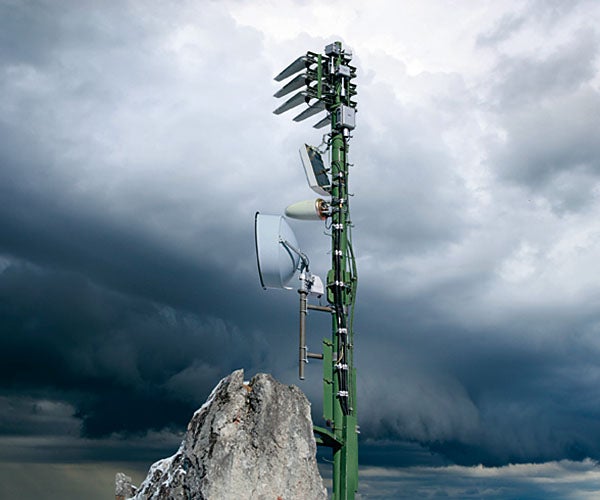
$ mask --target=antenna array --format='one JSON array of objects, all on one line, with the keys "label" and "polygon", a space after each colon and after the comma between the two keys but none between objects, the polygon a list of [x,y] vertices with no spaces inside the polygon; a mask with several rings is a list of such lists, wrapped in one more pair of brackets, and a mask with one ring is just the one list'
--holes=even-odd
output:
[{"label": "antenna array", "polygon": [[[261,227],[284,227],[278,218],[257,213],[255,226],[259,269],[262,283],[266,288],[265,281],[277,283],[274,287],[284,288],[287,282],[279,277],[291,278],[290,267],[297,265],[300,271],[300,310],[299,377],[304,380],[304,366],[310,358],[323,359],[323,414],[326,427],[313,427],[319,444],[333,449],[333,500],[354,499],[358,484],[358,432],[356,409],[356,371],[354,367],[354,339],[353,322],[357,283],[356,263],[352,246],[348,183],[348,156],[350,133],[355,128],[356,104],[353,98],[356,94],[356,86],[352,81],[356,76],[356,68],[350,65],[353,53],[348,48],[344,49],[340,41],[326,46],[323,54],[308,52],[294,61],[274,78],[279,82],[290,79],[273,95],[277,98],[288,97],[273,113],[280,114],[304,104],[308,106],[293,119],[298,122],[325,111],[325,116],[315,123],[315,129],[331,125],[325,141],[331,160],[330,167],[326,167],[317,148],[304,145],[300,153],[310,187],[322,196],[330,196],[329,200],[320,199],[292,204],[285,212],[289,217],[307,220],[325,220],[331,235],[331,267],[328,272],[325,288],[318,276],[310,274],[308,258],[298,248],[276,230],[268,237],[277,242],[268,255],[278,255],[276,265],[265,262],[268,258]],[[323,340],[322,353],[309,353],[306,344],[306,317],[308,310],[320,311],[331,315],[331,336]],[[308,296],[326,294],[327,306],[308,304]],[[266,280],[261,269],[269,269],[277,279]]]}]

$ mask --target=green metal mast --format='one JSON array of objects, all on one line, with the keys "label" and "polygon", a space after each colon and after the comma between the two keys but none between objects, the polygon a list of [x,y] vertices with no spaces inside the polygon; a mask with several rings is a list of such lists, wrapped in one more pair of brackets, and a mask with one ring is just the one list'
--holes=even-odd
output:
[{"label": "green metal mast", "polygon": [[296,60],[280,73],[275,79],[281,81],[302,70],[307,70],[286,84],[275,96],[280,97],[294,90],[305,87],[274,111],[279,114],[305,102],[311,105],[293,120],[300,121],[321,111],[326,111],[328,115],[314,126],[320,128],[330,124],[330,130],[326,142],[331,158],[329,173],[330,183],[328,190],[331,198],[327,220],[330,224],[331,238],[331,268],[328,273],[326,282],[328,307],[308,305],[308,309],[325,310],[331,314],[332,324],[331,337],[323,340],[323,355],[307,353],[303,338],[304,318],[306,311],[306,292],[301,289],[300,379],[304,373],[302,364],[309,357],[323,359],[323,385],[324,389],[323,410],[326,428],[314,426],[318,444],[331,447],[333,451],[333,500],[353,500],[358,487],[358,433],[356,401],[356,371],[354,367],[354,346],[353,315],[357,282],[356,265],[352,248],[348,182],[349,175],[348,160],[348,143],[355,125],[356,102],[351,99],[356,93],[356,85],[350,82],[356,75],[356,69],[348,64],[353,55],[349,49],[344,50],[341,42],[335,42],[325,47],[325,54],[317,54],[310,52]]}]

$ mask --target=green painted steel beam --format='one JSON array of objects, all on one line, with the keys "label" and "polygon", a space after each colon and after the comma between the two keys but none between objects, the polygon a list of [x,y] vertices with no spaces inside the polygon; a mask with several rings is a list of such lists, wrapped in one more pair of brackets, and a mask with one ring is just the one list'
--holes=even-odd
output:
[{"label": "green painted steel beam", "polygon": [[318,445],[326,446],[336,450],[343,446],[343,443],[339,441],[335,435],[330,431],[322,427],[317,426],[313,426],[313,429]]}]

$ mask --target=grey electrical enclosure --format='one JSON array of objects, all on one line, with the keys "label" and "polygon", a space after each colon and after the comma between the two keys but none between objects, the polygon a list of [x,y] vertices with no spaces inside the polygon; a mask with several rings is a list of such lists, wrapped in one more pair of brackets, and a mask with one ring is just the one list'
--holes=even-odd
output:
[{"label": "grey electrical enclosure", "polygon": [[342,105],[335,110],[336,124],[336,128],[345,128],[351,130],[355,128],[356,124],[355,120],[356,110],[353,108],[348,106]]}]

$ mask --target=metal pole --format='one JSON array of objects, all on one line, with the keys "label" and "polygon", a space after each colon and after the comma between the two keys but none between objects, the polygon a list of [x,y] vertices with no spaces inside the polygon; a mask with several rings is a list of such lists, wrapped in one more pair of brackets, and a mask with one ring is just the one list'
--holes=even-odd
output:
[{"label": "metal pole", "polygon": [[334,453],[333,496],[334,500],[349,500],[354,499],[358,484],[358,448],[355,406],[355,380],[353,364],[353,334],[348,319],[348,309],[353,299],[352,280],[347,270],[349,257],[349,227],[347,143],[349,132],[338,121],[335,110],[348,104],[345,80],[337,70],[343,62],[341,43],[335,42],[339,49],[339,54],[333,61],[335,98],[331,121],[331,134],[332,218],[332,268],[328,276],[328,286],[331,291],[332,305],[332,339],[334,347],[333,371],[333,429],[336,439],[343,444]]},{"label": "metal pole", "polygon": [[331,307],[327,306],[322,306],[310,304],[308,304],[307,307],[310,310],[314,310],[318,311],[331,313],[332,311]]},{"label": "metal pole", "polygon": [[300,302],[299,335],[299,379],[303,381],[305,377],[304,372],[307,361],[306,331],[307,300],[307,295],[308,293],[304,285],[298,292],[300,296]]}]

